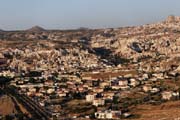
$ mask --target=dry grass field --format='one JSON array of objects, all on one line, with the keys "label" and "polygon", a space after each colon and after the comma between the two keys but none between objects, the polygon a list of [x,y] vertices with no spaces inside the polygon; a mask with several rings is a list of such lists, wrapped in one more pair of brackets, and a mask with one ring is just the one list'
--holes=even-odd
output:
[{"label": "dry grass field", "polygon": [[172,102],[167,102],[160,105],[139,105],[133,108],[132,109],[133,113],[139,116],[140,117],[132,120],[179,120],[180,118],[180,101],[170,101]]}]

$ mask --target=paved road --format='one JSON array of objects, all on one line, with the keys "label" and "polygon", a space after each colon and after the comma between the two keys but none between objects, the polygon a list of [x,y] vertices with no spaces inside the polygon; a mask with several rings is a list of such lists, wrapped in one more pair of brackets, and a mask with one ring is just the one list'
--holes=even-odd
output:
[{"label": "paved road", "polygon": [[32,99],[25,95],[19,94],[17,90],[13,88],[9,87],[6,87],[5,91],[12,95],[13,96],[23,105],[24,105],[25,108],[31,113],[33,118],[31,119],[36,120],[50,120],[51,116],[51,113],[50,113],[41,106],[36,102],[32,100]]}]

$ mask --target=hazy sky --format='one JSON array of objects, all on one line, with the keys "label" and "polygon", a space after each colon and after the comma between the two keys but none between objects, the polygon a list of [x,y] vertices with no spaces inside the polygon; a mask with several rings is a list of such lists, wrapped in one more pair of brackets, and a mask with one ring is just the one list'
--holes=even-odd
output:
[{"label": "hazy sky", "polygon": [[32,26],[37,25],[50,29],[67,29],[83,27],[95,28],[112,27],[118,27],[125,26],[138,25],[147,23],[151,23],[165,19],[169,15],[173,14],[174,15],[180,15],[180,0],[0,0],[0,29],[10,30],[21,29],[26,29]]}]

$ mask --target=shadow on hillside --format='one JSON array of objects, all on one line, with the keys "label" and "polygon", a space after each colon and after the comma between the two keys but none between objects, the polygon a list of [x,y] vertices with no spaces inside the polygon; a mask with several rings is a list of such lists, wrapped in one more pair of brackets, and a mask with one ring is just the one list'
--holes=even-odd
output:
[{"label": "shadow on hillside", "polygon": [[105,59],[109,61],[109,62],[102,61],[105,62],[107,64],[112,64],[116,66],[120,64],[124,64],[129,62],[131,61],[118,55],[114,55],[113,51],[112,51],[109,49],[103,48],[105,47],[101,47],[99,48],[95,48],[93,49],[94,51],[97,56],[100,56],[101,59]]}]

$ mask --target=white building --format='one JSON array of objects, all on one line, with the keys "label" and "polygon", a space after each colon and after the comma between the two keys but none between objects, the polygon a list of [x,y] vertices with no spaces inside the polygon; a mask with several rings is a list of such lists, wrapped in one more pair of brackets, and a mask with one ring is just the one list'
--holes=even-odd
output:
[{"label": "white building", "polygon": [[128,89],[129,88],[128,84],[128,80],[121,80],[120,79],[119,84],[120,89]]},{"label": "white building", "polygon": [[150,85],[144,85],[142,89],[143,89],[144,92],[147,92],[152,90],[152,86]]},{"label": "white building", "polygon": [[103,99],[97,99],[93,100],[93,105],[96,106],[103,106],[105,104],[105,100]]},{"label": "white building", "polygon": [[134,87],[137,87],[135,86],[139,85],[139,81],[133,78],[131,79],[130,80],[130,85]]},{"label": "white building", "polygon": [[162,99],[166,100],[170,100],[172,97],[172,91],[164,91],[166,92],[162,92]]},{"label": "white building", "polygon": [[128,85],[128,81],[126,80],[120,80],[119,82],[119,86],[127,86]]},{"label": "white building", "polygon": [[95,118],[98,119],[119,119],[122,113],[120,112],[122,111],[115,111],[108,110],[104,111],[99,111],[95,113]]},{"label": "white building", "polygon": [[95,97],[94,95],[86,95],[86,101],[89,102],[94,102],[92,101],[96,98]]},{"label": "white building", "polygon": [[161,96],[162,94],[162,99],[167,100],[171,100],[173,98],[179,98],[179,92],[167,91],[166,91],[162,92]]}]

